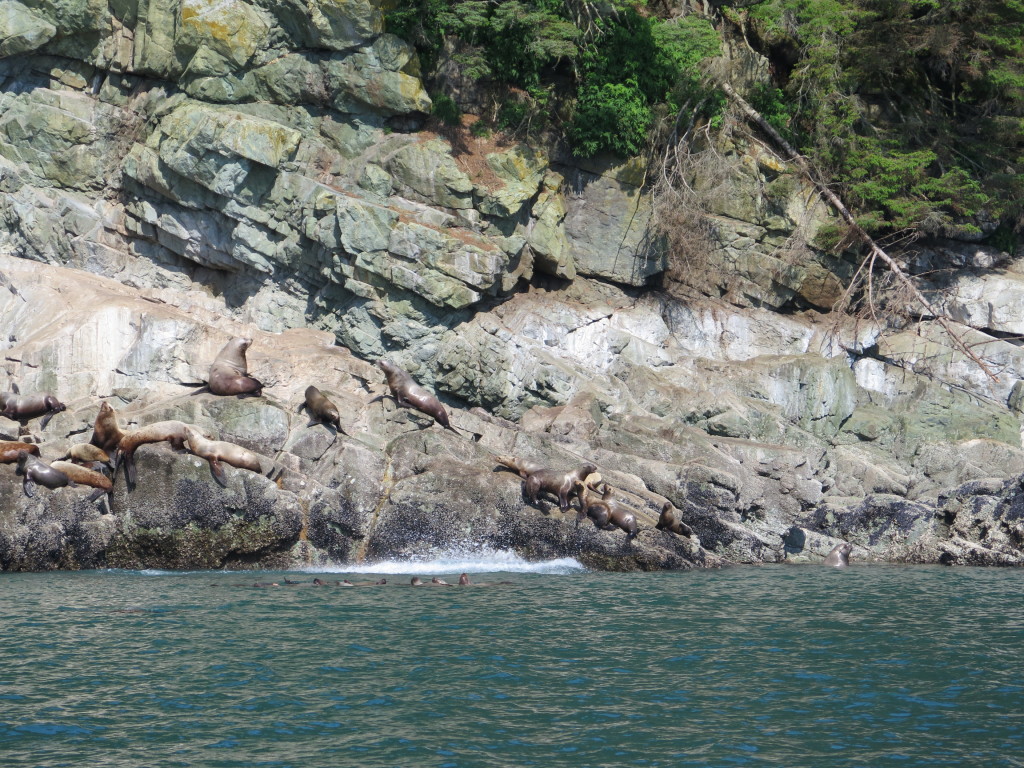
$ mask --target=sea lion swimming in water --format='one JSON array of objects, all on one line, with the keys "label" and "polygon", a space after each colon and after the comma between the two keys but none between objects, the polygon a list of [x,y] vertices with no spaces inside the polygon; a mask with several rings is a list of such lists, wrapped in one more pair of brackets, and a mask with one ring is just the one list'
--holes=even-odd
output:
[{"label": "sea lion swimming in water", "polygon": [[66,406],[53,395],[45,393],[26,395],[21,395],[17,384],[12,383],[10,392],[0,393],[0,415],[12,420],[17,421],[24,426],[30,420],[39,416],[43,416],[39,429],[43,431],[54,414],[66,411]]},{"label": "sea lion swimming in water", "polygon": [[8,464],[18,462],[19,458],[19,452],[26,452],[38,457],[40,454],[38,446],[32,443],[28,443],[19,441],[0,441],[0,463]]},{"label": "sea lion swimming in water", "polygon": [[101,404],[94,423],[94,430],[89,444],[97,447],[108,454],[115,453],[124,434],[118,425],[115,410],[104,400]]},{"label": "sea lion swimming in water", "polygon": [[[635,538],[638,534],[638,527],[635,514],[625,508],[612,497],[612,489],[606,482],[601,498],[596,498],[590,494],[589,489],[583,488],[580,497],[584,507],[586,516],[590,517],[598,528],[609,530],[618,528],[627,533],[627,541]],[[583,514],[577,514],[577,526],[582,519]]]},{"label": "sea lion swimming in water", "polygon": [[299,409],[305,408],[311,419],[307,426],[311,426],[317,422],[325,425],[333,424],[337,430],[344,433],[340,423],[340,416],[337,406],[322,393],[316,386],[310,385],[304,392],[304,402]]},{"label": "sea lion swimming in water", "polygon": [[671,502],[666,501],[662,508],[658,522],[655,527],[659,530],[663,530],[671,532],[681,536],[689,537],[693,535],[692,528],[680,520],[677,512]]},{"label": "sea lion swimming in water", "polygon": [[207,460],[214,478],[222,487],[227,487],[227,481],[221,463],[263,474],[262,461],[258,455],[234,443],[206,439],[194,427],[186,426],[185,433],[185,446],[191,453]]},{"label": "sea lion swimming in water", "polygon": [[827,566],[838,567],[844,567],[849,566],[849,556],[854,546],[848,542],[842,542],[834,547],[824,559],[823,564]]},{"label": "sea lion swimming in water", "polygon": [[[585,478],[597,471],[597,466],[587,463],[574,470],[562,472],[548,469],[540,469],[530,473],[526,476],[524,488],[527,497],[531,503],[536,504],[539,491],[544,491],[557,496],[559,501],[559,507],[562,512],[568,510],[571,496],[580,497],[579,488]],[[580,502],[582,510],[582,498]]]},{"label": "sea lion swimming in water", "polygon": [[16,474],[23,476],[23,489],[26,496],[33,499],[35,492],[35,485],[38,484],[52,490],[74,484],[67,475],[58,469],[54,469],[41,460],[25,451],[19,451],[18,456]]},{"label": "sea lion swimming in water", "polygon": [[[430,416],[438,423],[457,434],[462,434],[450,425],[448,414],[439,400],[435,395],[415,382],[409,373],[386,360],[380,359],[377,364],[385,374],[391,397],[395,400],[399,407],[410,407]],[[383,399],[386,395],[379,395],[371,400],[370,403]]]},{"label": "sea lion swimming in water", "polygon": [[109,494],[114,486],[112,480],[103,474],[74,463],[66,461],[55,461],[50,464],[51,468],[63,472],[69,479],[75,483],[88,486],[96,489],[87,499],[87,501],[95,501],[105,494]]},{"label": "sea lion swimming in water", "polygon": [[124,464],[125,475],[130,487],[134,487],[136,480],[136,470],[134,460],[134,454],[137,448],[142,445],[160,442],[169,442],[173,448],[179,450],[184,447],[186,436],[186,430],[193,427],[183,422],[170,420],[166,421],[156,422],[123,434],[118,444],[117,455],[114,461],[116,465]]},{"label": "sea lion swimming in water", "polygon": [[211,366],[207,383],[207,387],[212,394],[225,396],[253,394],[259,396],[262,392],[263,384],[247,374],[246,350],[252,345],[252,338],[236,337],[227,343],[218,354]]}]

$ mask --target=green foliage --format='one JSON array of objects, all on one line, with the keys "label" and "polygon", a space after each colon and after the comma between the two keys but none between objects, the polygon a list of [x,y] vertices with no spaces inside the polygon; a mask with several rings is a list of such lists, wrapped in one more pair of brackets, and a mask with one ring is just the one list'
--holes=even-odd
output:
[{"label": "green foliage", "polygon": [[475,137],[483,139],[489,138],[492,132],[490,128],[484,121],[476,121],[470,127],[470,133]]},{"label": "green foliage", "polygon": [[432,104],[431,113],[447,125],[459,125],[461,120],[461,112],[458,106],[452,98],[444,94],[438,94],[432,97]]},{"label": "green foliage", "polygon": [[578,156],[588,157],[604,150],[626,156],[639,154],[644,147],[652,116],[643,94],[636,82],[631,80],[627,83],[609,83],[587,86],[581,91],[576,115],[570,130],[574,145],[574,151]]}]

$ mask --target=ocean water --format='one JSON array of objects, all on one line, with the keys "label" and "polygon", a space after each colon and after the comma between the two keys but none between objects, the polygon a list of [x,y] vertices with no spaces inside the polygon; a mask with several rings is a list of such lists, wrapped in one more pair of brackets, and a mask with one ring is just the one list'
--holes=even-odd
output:
[{"label": "ocean water", "polygon": [[[339,579],[342,572],[97,572],[0,575],[0,766],[131,766],[264,766],[306,768],[345,766],[828,766],[1019,766],[1024,757],[1024,571],[880,566],[769,566],[682,573],[612,574],[587,572],[571,560],[532,565],[502,553],[472,553],[365,567],[352,581],[389,577],[386,587],[312,587],[311,578]],[[462,570],[494,586],[410,588],[410,574],[456,581]],[[302,585],[254,588],[251,583],[287,579]]]}]

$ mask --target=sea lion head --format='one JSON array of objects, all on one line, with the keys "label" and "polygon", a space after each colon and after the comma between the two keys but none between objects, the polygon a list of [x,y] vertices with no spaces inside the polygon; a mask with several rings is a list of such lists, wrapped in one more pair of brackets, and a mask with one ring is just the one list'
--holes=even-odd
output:
[{"label": "sea lion head", "polygon": [[377,365],[385,374],[389,374],[393,373],[397,370],[396,366],[387,360],[383,358],[377,361]]},{"label": "sea lion head", "polygon": [[462,573],[459,578],[459,585],[470,585],[471,583],[467,573]]},{"label": "sea lion head", "polygon": [[104,418],[113,414],[114,412],[112,407],[105,401],[102,401],[99,410],[99,417]]},{"label": "sea lion head", "polygon": [[411,582],[410,581],[411,586],[419,586],[423,584],[423,583],[419,577],[412,577]]}]

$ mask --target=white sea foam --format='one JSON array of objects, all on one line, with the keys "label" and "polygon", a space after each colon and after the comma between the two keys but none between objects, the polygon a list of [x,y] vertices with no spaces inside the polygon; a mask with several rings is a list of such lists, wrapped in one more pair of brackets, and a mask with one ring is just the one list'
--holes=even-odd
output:
[{"label": "white sea foam", "polygon": [[305,567],[300,570],[313,573],[413,574],[510,573],[564,574],[586,572],[586,568],[573,558],[561,558],[532,562],[525,560],[513,551],[466,547],[468,548],[429,552],[403,558],[356,564],[329,564]]}]

